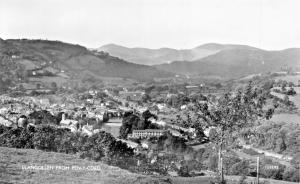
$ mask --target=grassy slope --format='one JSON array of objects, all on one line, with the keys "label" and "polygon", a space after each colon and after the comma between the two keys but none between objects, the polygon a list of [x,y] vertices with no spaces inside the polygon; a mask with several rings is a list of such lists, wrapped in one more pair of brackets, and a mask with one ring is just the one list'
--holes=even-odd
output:
[{"label": "grassy slope", "polygon": [[[292,122],[296,123],[300,122],[300,116],[298,112],[298,114],[294,114],[282,113],[281,114],[277,114],[273,116],[271,120],[277,122],[283,121],[286,122]],[[297,85],[298,84],[298,80],[300,80],[300,75],[288,75],[286,76],[280,76],[275,78],[276,81],[280,80],[284,80],[288,82],[292,82]],[[294,87],[294,88],[297,93],[295,96],[289,96],[290,100],[295,104],[299,112],[300,106],[300,87]],[[285,96],[277,93],[272,93],[281,98],[282,98]]]},{"label": "grassy slope", "polygon": [[[115,167],[104,164],[100,162],[96,162],[75,158],[77,156],[50,152],[45,152],[38,150],[20,149],[0,147],[0,183],[58,183],[77,183],[118,184],[169,184],[208,184],[211,179],[210,177],[193,177],[189,178],[179,177],[161,177],[147,176],[131,173],[128,171]],[[77,166],[81,167],[96,166],[101,169],[97,171],[82,170],[80,171],[70,170],[22,170],[22,166],[47,166],[45,165],[58,166]],[[260,179],[262,180],[266,180],[270,182],[270,184],[289,184],[294,182],[289,182],[266,179]],[[232,183],[231,180],[239,181],[239,176],[226,176],[226,179],[229,179],[228,183]],[[252,181],[256,178],[248,177],[247,181]]]},{"label": "grassy slope", "polygon": [[[137,183],[165,183],[162,178],[153,178],[131,173],[128,171],[120,169],[119,168],[106,165],[100,162],[94,162],[76,158],[75,156],[71,155],[49,152],[45,152],[37,150],[21,149],[8,148],[0,147],[0,183],[10,182],[11,183],[91,183],[106,184],[108,183],[113,184],[122,183],[126,184]],[[41,166],[50,165],[67,166],[71,166],[73,165],[82,167],[87,166],[96,166],[102,169],[99,171],[92,171],[84,170],[80,171],[70,170],[22,170],[22,166],[28,166],[32,165]]]}]

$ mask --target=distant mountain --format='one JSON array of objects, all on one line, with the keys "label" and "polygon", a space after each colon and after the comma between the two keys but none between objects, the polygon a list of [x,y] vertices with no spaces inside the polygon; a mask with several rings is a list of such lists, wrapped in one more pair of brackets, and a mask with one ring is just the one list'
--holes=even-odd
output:
[{"label": "distant mountain", "polygon": [[149,65],[153,65],[171,62],[177,60],[182,60],[189,61],[199,59],[216,53],[225,48],[221,48],[216,45],[218,44],[208,44],[191,49],[179,50],[168,48],[153,49],[141,48],[129,48],[113,44],[109,44],[101,47],[96,50],[100,51],[104,51],[110,53],[110,54],[124,59],[130,62],[141,64]]},{"label": "distant mountain", "polygon": [[175,61],[171,63],[167,64],[156,65],[157,68],[162,70],[169,71],[176,73],[190,75],[200,75],[205,76],[209,75],[222,77],[229,78],[234,78],[257,73],[262,73],[270,71],[279,71],[283,67],[291,67],[296,70],[300,70],[300,49],[296,48],[289,49],[278,51],[267,51],[247,46],[231,45],[210,44],[201,46],[201,48],[211,49],[220,51],[203,58],[191,62],[181,61]]},{"label": "distant mountain", "polygon": [[38,40],[16,39],[9,39],[7,40],[0,40],[0,54],[1,58],[7,58],[1,60],[2,64],[7,65],[12,62],[17,65],[22,65],[26,68],[49,66],[59,69],[75,77],[80,77],[81,74],[88,73],[97,76],[126,78],[140,80],[150,80],[156,78],[173,76],[169,72],[161,71],[153,67],[131,63],[117,57],[115,57],[103,52],[91,51],[84,47],[79,45],[70,44],[57,41]]}]

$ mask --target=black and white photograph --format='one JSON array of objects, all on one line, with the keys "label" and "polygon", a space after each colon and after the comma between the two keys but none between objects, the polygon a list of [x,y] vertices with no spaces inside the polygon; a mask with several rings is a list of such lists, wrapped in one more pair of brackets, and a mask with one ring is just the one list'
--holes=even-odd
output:
[{"label": "black and white photograph", "polygon": [[300,0],[0,0],[0,184],[295,184],[300,183]]}]

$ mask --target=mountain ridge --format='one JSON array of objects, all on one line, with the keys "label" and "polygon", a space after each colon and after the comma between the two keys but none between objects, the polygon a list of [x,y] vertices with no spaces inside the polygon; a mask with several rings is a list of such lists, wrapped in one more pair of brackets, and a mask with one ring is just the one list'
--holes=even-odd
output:
[{"label": "mountain ridge", "polygon": [[300,70],[300,49],[296,48],[288,49],[277,51],[267,51],[258,49],[233,48],[235,49],[227,49],[200,59],[189,62],[183,61],[175,61],[171,63],[167,64],[156,65],[156,67],[162,70],[168,71],[172,71],[180,74],[191,75],[217,75],[222,77],[231,78],[240,77],[246,75],[257,73],[261,73],[279,71],[283,67],[291,67],[295,70]]},{"label": "mountain ridge", "polygon": [[190,49],[177,49],[165,47],[160,48],[156,49],[152,49],[141,47],[127,47],[115,44],[107,44],[100,47],[95,50],[107,52],[115,56],[120,57],[128,61],[139,64],[152,65],[157,65],[181,60],[182,61],[192,61],[200,59],[217,53],[223,50],[234,49],[238,48],[240,49],[263,50],[263,49],[258,48],[246,45],[234,44],[206,43],[195,47]]},{"label": "mountain ridge", "polygon": [[165,63],[171,62],[177,60],[193,60],[208,56],[209,55],[213,54],[219,51],[220,50],[213,49],[209,49],[197,47],[190,49],[176,49],[165,47],[160,48],[156,49],[151,49],[140,47],[135,47],[131,48],[122,46],[115,44],[106,44],[96,49],[96,50],[110,53],[112,55],[123,58],[131,62],[139,64],[151,65],[155,65]]}]

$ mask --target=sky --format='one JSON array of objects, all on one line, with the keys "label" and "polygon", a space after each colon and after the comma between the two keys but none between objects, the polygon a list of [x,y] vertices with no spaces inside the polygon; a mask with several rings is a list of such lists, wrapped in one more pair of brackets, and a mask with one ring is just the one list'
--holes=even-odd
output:
[{"label": "sky", "polygon": [[293,47],[300,47],[300,0],[0,0],[0,38],[4,39],[15,38],[41,39],[56,40],[83,45],[89,48],[97,48],[105,44],[113,43],[129,47],[135,47],[158,48],[167,47],[179,49],[189,49],[207,43],[225,43],[249,45],[269,50],[278,50]]}]

